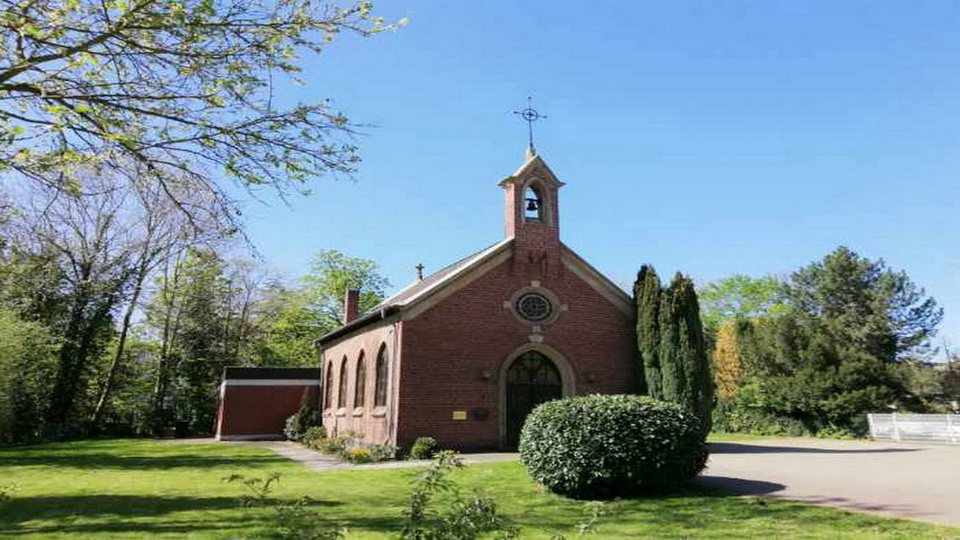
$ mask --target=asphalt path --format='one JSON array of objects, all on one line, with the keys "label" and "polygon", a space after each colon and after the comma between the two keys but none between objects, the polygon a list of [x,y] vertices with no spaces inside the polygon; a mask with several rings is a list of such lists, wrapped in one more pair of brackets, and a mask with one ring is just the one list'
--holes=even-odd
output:
[{"label": "asphalt path", "polygon": [[720,487],[741,494],[782,498],[896,517],[900,517],[960,527],[960,446],[907,444],[865,441],[846,441],[806,438],[767,438],[747,441],[711,443],[711,457],[699,483]]}]

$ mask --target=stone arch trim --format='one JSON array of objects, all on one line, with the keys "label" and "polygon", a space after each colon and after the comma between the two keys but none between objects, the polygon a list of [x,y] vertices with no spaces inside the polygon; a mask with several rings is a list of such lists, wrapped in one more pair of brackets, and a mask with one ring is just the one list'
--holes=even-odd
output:
[{"label": "stone arch trim", "polygon": [[513,350],[502,362],[499,370],[497,382],[498,388],[498,407],[499,439],[501,445],[505,445],[507,440],[507,393],[506,388],[507,372],[515,360],[524,353],[534,351],[543,355],[553,362],[560,374],[562,382],[562,391],[564,397],[576,395],[576,385],[577,381],[576,372],[573,365],[568,358],[556,349],[546,344],[539,343],[527,343]]}]

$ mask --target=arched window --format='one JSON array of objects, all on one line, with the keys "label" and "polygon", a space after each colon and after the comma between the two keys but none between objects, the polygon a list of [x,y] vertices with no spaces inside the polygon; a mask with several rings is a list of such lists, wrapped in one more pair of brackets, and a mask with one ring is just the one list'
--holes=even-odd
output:
[{"label": "arched window", "polygon": [[347,359],[344,355],[341,365],[339,378],[338,408],[344,408],[346,405],[346,400],[348,384],[347,371]]},{"label": "arched window", "polygon": [[374,406],[379,407],[386,406],[387,402],[388,377],[389,371],[387,350],[383,344],[379,351],[376,362],[376,381]]},{"label": "arched window", "polygon": [[540,189],[531,183],[526,189],[524,193],[524,216],[527,221],[539,221],[544,222],[544,200],[540,193]]},{"label": "arched window", "polygon": [[324,389],[324,408],[329,409],[332,405],[333,379],[333,363],[332,361],[327,364]]},{"label": "arched window", "polygon": [[366,376],[364,352],[362,350],[357,361],[355,383],[354,404],[354,408],[359,408],[365,406],[365,388]]}]

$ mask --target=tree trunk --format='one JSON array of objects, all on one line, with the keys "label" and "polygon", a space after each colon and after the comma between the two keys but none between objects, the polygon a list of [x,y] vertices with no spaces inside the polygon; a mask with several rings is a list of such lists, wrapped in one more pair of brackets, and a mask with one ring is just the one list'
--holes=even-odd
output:
[{"label": "tree trunk", "polygon": [[94,427],[98,424],[106,403],[108,399],[121,364],[124,352],[126,339],[130,326],[130,322],[140,296],[145,279],[149,269],[149,259],[145,256],[138,268],[138,274],[131,300],[124,315],[116,349],[113,359],[97,403],[90,419]]},{"label": "tree trunk", "polygon": [[178,321],[173,317],[176,310],[177,292],[177,287],[179,280],[179,267],[181,260],[179,253],[173,264],[174,268],[173,276],[169,276],[169,271],[164,271],[163,290],[165,309],[162,335],[161,350],[158,361],[157,374],[154,386],[152,402],[154,430],[160,428],[161,418],[168,387],[170,355]]}]

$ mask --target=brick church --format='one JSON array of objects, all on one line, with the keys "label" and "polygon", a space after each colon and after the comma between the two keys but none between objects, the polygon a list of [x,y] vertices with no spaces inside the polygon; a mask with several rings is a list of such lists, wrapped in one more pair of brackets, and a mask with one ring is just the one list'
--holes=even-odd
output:
[{"label": "brick church", "polygon": [[[274,407],[296,410],[293,396],[315,391],[325,428],[333,435],[350,431],[362,434],[364,442],[408,445],[419,436],[434,436],[442,446],[470,449],[515,447],[526,415],[541,401],[578,394],[635,392],[638,377],[631,297],[560,241],[560,195],[563,184],[531,146],[524,164],[512,175],[499,182],[505,196],[504,239],[411,284],[367,313],[357,314],[358,291],[347,292],[343,326],[317,339],[321,369],[303,372],[293,379],[275,374],[276,386],[267,377],[254,384],[250,372],[225,375],[218,433],[222,438],[244,438],[238,417]],[[231,397],[247,389],[247,397]],[[234,393],[226,393],[233,379]],[[266,430],[250,426],[247,431]]]}]

